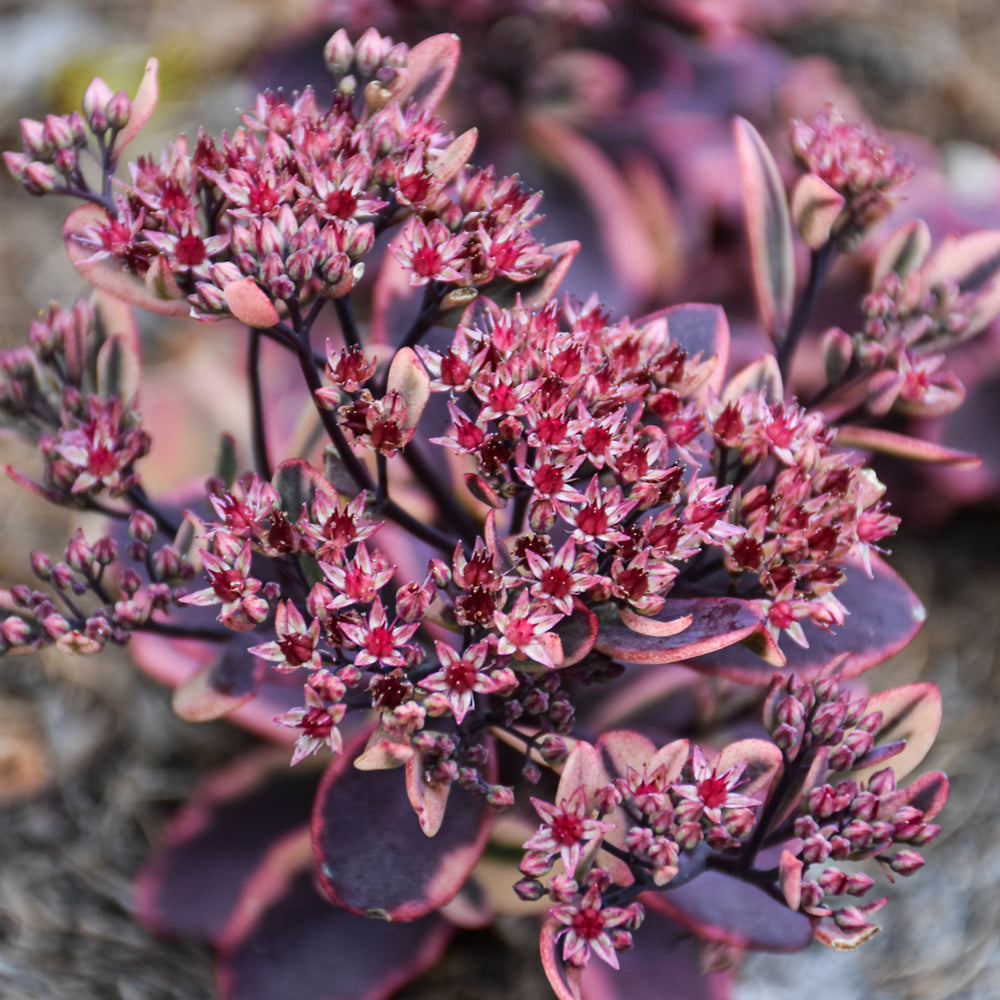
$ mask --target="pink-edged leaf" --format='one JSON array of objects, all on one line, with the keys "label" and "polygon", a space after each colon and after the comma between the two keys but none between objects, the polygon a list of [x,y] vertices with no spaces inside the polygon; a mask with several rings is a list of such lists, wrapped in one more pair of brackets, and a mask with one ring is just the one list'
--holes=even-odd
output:
[{"label": "pink-edged leaf", "polygon": [[806,245],[813,250],[817,250],[829,241],[832,228],[839,217],[844,204],[845,198],[815,174],[809,173],[801,176],[794,186],[790,201],[790,209],[791,217],[796,229]]},{"label": "pink-edged leaf", "polygon": [[721,402],[726,403],[736,401],[742,396],[752,393],[762,392],[768,403],[780,402],[783,397],[783,383],[777,360],[773,354],[766,354],[733,375],[727,382],[721,396]]},{"label": "pink-edged leaf", "polygon": [[308,462],[302,459],[293,458],[282,461],[272,475],[272,484],[279,494],[282,509],[292,520],[297,519],[303,506],[311,507],[317,495],[323,493],[335,504],[338,500],[337,492],[322,473]]},{"label": "pink-edged leaf", "polygon": [[[274,742],[293,745],[298,735],[296,730],[275,724],[274,717],[302,705],[303,698],[302,679],[268,668],[259,673],[256,658],[246,652],[247,646],[260,641],[260,635],[255,633],[236,634],[224,644],[169,637],[147,632],[136,632],[130,637],[129,650],[133,662],[145,673],[171,688],[177,688],[202,671],[212,670],[212,684],[222,695],[237,698],[251,686],[253,697],[227,713],[227,719]],[[200,608],[190,608],[171,616],[175,624],[181,621],[204,623],[209,620]]]},{"label": "pink-edged leaf", "polygon": [[455,177],[467,163],[473,152],[478,138],[478,129],[472,128],[458,136],[448,145],[434,162],[431,169],[431,175],[437,183],[446,184]]},{"label": "pink-edged leaf", "polygon": [[572,614],[559,622],[554,630],[561,643],[562,655],[561,667],[571,666],[583,660],[593,649],[598,630],[597,618],[592,611],[579,601],[575,601]]},{"label": "pink-edged leaf", "polygon": [[601,622],[594,645],[598,651],[626,663],[649,664],[664,664],[688,660],[738,643],[761,627],[761,613],[752,603],[738,598],[712,597],[708,598],[668,598],[663,609],[656,617],[667,620],[691,616],[691,623],[685,630],[675,636],[661,637],[639,634],[618,621]]},{"label": "pink-edged leaf", "polygon": [[851,425],[843,425],[837,428],[837,443],[843,446],[874,451],[897,456],[913,461],[936,464],[948,464],[960,469],[977,469],[981,464],[981,458],[971,453],[950,448],[943,445],[880,428]]},{"label": "pink-edged leaf", "polygon": [[[116,331],[111,331],[98,351],[96,360],[97,392],[104,397],[116,397],[122,400],[126,407],[134,406],[138,396],[141,374],[141,366],[136,328],[133,322]],[[102,309],[102,320],[112,310]],[[122,306],[124,312],[128,307]]]},{"label": "pink-edged leaf", "polygon": [[421,829],[426,836],[432,837],[437,834],[444,819],[451,790],[451,783],[430,782],[422,756],[415,754],[405,763],[405,778],[407,794],[410,804],[416,815]]},{"label": "pink-edged leaf", "polygon": [[803,861],[787,850],[783,850],[779,865],[779,883],[788,907],[792,910],[798,911],[801,901],[801,888],[803,866]]},{"label": "pink-edged leaf", "polygon": [[433,112],[451,85],[462,54],[462,44],[457,35],[448,32],[426,38],[411,49],[406,61],[406,66],[389,86],[389,92],[401,105],[413,100],[428,112]]},{"label": "pink-edged leaf", "polygon": [[229,283],[223,290],[226,305],[232,315],[237,319],[252,328],[267,329],[278,323],[280,318],[274,303],[253,278],[247,277]]},{"label": "pink-edged leaf", "polygon": [[905,747],[885,762],[879,761],[869,764],[866,757],[852,770],[851,777],[860,782],[865,781],[888,764],[892,766],[897,782],[905,777],[923,760],[936,738],[942,718],[941,691],[931,682],[919,682],[879,692],[869,697],[867,713],[882,712],[882,723],[875,737],[875,751],[882,745],[902,741]]},{"label": "pink-edged leaf", "polygon": [[[846,580],[835,592],[850,613],[843,625],[826,631],[809,622],[801,623],[810,647],[806,648],[785,641],[786,668],[808,680],[837,660],[842,660],[842,677],[856,677],[905,647],[923,624],[927,615],[921,603],[903,580],[880,557],[872,555],[870,561],[873,577],[869,578],[863,566],[856,562],[849,562],[845,569]],[[688,666],[743,683],[770,684],[775,671],[753,651],[742,646],[731,646],[723,650],[688,661]]]},{"label": "pink-edged leaf", "polygon": [[699,303],[685,303],[658,310],[635,321],[635,327],[646,330],[651,324],[666,319],[668,336],[683,348],[689,359],[701,354],[703,360],[716,359],[706,385],[717,394],[721,393],[725,382],[730,350],[730,330],[726,314],[719,305]]},{"label": "pink-edged leaf", "polygon": [[543,274],[538,278],[511,286],[509,298],[513,299],[514,295],[519,295],[526,305],[537,308],[551,300],[555,295],[580,249],[580,243],[576,241],[566,241],[544,247],[544,253],[550,257],[551,263]]},{"label": "pink-edged leaf", "polygon": [[[813,933],[817,941],[834,950],[841,951],[853,950],[869,940],[880,930],[878,926],[869,924],[857,930],[845,929],[838,926],[831,915],[814,921]],[[857,909],[867,917],[881,909],[888,900],[886,896],[857,905]]]},{"label": "pink-edged leaf", "polygon": [[226,716],[255,698],[262,664],[254,671],[242,670],[247,658],[254,659],[245,649],[238,649],[235,643],[228,647],[221,657],[190,674],[174,691],[171,701],[172,708],[179,717],[191,722],[206,722]]},{"label": "pink-edged leaf", "polygon": [[672,740],[689,725],[690,719],[707,716],[714,701],[711,683],[701,674],[683,665],[653,666],[636,665],[608,692],[602,695],[599,703],[587,712],[587,724],[597,732],[620,728],[630,728],[642,733],[659,745]]},{"label": "pink-edged leaf", "polygon": [[133,906],[141,923],[158,932],[217,938],[226,926],[246,882],[278,838],[308,822],[320,775],[317,769],[302,765],[290,770],[285,750],[265,749],[243,755],[239,761],[210,777],[171,821],[156,852],[136,880]]},{"label": "pink-edged leaf", "polygon": [[651,740],[639,733],[629,730],[620,730],[603,733],[599,738],[596,745],[601,760],[602,768],[607,777],[606,781],[625,776],[629,766],[640,772],[649,765],[657,751],[657,747]]},{"label": "pink-edged leaf", "polygon": [[143,279],[146,287],[156,298],[163,300],[178,300],[184,298],[184,294],[180,288],[164,256],[157,256],[152,261]]},{"label": "pink-edged leaf", "polygon": [[558,937],[561,931],[566,930],[565,926],[551,918],[547,918],[543,924],[540,936],[540,952],[543,968],[550,984],[558,1000],[582,1000],[581,983],[582,970],[576,966],[567,966],[562,957],[562,944]]},{"label": "pink-edged leaf", "polygon": [[430,377],[412,349],[404,346],[396,352],[388,369],[386,390],[398,392],[407,408],[407,413],[403,427],[406,431],[416,426],[430,397]]},{"label": "pink-edged leaf", "polygon": [[764,327],[775,342],[780,342],[785,336],[792,309],[795,282],[792,231],[785,191],[778,168],[762,137],[747,120],[737,117],[734,121],[733,129],[739,163],[751,264],[756,300]]},{"label": "pink-edged leaf", "polygon": [[929,228],[923,220],[913,220],[897,228],[880,248],[872,271],[872,287],[876,287],[888,273],[895,273],[903,277],[921,267],[931,248],[931,237]]},{"label": "pink-edged leaf", "polygon": [[739,787],[740,794],[764,798],[772,782],[782,767],[783,760],[781,752],[777,746],[768,740],[757,738],[748,738],[729,744],[722,749],[713,763],[716,773],[722,773],[732,768],[745,765],[742,782]]},{"label": "pink-edged leaf", "polygon": [[63,239],[70,261],[83,278],[97,289],[110,296],[153,313],[172,316],[189,316],[191,308],[185,299],[162,299],[148,289],[143,280],[122,270],[110,256],[95,252],[93,247],[79,242],[78,238],[88,227],[108,224],[108,217],[104,210],[93,204],[85,204],[73,210],[66,218],[63,228]]},{"label": "pink-edged leaf", "polygon": [[789,909],[762,889],[744,881],[716,871],[706,871],[679,887],[659,893],[646,893],[640,898],[648,908],[662,913],[703,937],[739,948],[783,952],[796,951],[807,946],[813,935],[810,920],[803,914]]},{"label": "pink-edged leaf", "polygon": [[658,912],[649,909],[641,928],[635,933],[636,947],[619,955],[620,968],[616,971],[595,958],[589,962],[582,975],[581,990],[583,1000],[730,1000],[733,996],[733,973],[727,970],[705,971],[702,956],[702,944],[690,931]]},{"label": "pink-edged leaf", "polygon": [[482,852],[489,833],[492,811],[484,799],[459,788],[450,796],[448,808],[434,838],[426,836],[409,801],[403,776],[392,770],[359,770],[350,763],[366,736],[335,761],[325,775],[315,802],[312,823],[314,858],[321,890],[333,903],[359,915],[372,915],[395,921],[412,921],[440,907],[457,893]]},{"label": "pink-edged leaf", "polygon": [[437,962],[454,932],[451,924],[437,914],[405,925],[366,920],[331,905],[317,893],[310,868],[309,836],[294,833],[272,850],[246,889],[220,948],[219,989],[225,1000],[384,1000]]},{"label": "pink-edged leaf", "polygon": [[593,792],[608,782],[608,776],[602,762],[600,751],[593,745],[581,740],[572,749],[563,766],[555,798],[556,802],[570,798],[578,787],[584,787],[589,806],[592,802]]},{"label": "pink-edged leaf", "polygon": [[996,280],[1000,272],[1000,231],[982,231],[964,234],[947,236],[931,256],[924,269],[925,286],[930,289],[943,282],[955,282],[960,292],[973,295],[973,304],[968,314],[969,324],[963,332],[963,338],[970,337],[982,329],[1000,313],[1000,281]]},{"label": "pink-edged leaf", "polygon": [[918,808],[924,812],[924,821],[931,821],[946,804],[950,789],[950,784],[946,775],[942,772],[930,772],[922,775],[913,781],[905,790],[905,804]]},{"label": "pink-edged leaf", "polygon": [[602,245],[606,251],[609,264],[622,287],[637,300],[647,299],[656,283],[658,256],[650,231],[628,185],[616,164],[592,141],[565,123],[542,113],[528,115],[526,125],[529,142],[536,151],[569,176],[583,193],[597,220]]},{"label": "pink-edged leaf", "polygon": [[371,732],[361,753],[355,758],[354,767],[360,770],[390,770],[404,765],[415,756],[415,750],[410,742],[401,742],[399,738],[385,729],[380,724]]},{"label": "pink-edged leaf", "polygon": [[147,62],[144,73],[135,97],[132,101],[130,114],[125,126],[116,136],[113,148],[113,163],[117,162],[125,148],[132,142],[146,124],[157,106],[159,94],[158,87],[158,59],[150,57]]},{"label": "pink-edged leaf", "polygon": [[663,638],[677,635],[685,630],[692,624],[693,616],[689,614],[680,617],[663,620],[661,616],[654,615],[646,616],[638,614],[627,607],[623,607],[620,611],[620,616],[623,624],[633,631],[643,635]]}]

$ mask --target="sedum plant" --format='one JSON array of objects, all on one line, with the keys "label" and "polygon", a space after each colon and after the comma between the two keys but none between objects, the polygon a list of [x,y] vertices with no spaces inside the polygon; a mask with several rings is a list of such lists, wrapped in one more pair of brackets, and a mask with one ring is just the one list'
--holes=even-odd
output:
[{"label": "sedum plant", "polygon": [[[891,418],[954,408],[963,395],[941,352],[996,316],[1000,233],[975,233],[933,246],[919,221],[884,238],[853,331],[837,328],[823,338],[823,373],[807,399],[786,392],[787,374],[832,263],[855,249],[893,204],[909,171],[879,138],[830,112],[791,131],[803,172],[788,194],[761,135],[744,119],[734,123],[756,303],[773,350],[747,366],[731,365],[727,316],[717,304],[680,304],[637,319],[613,318],[598,301],[557,297],[578,245],[536,239],[542,196],[489,166],[472,167],[476,131],[453,136],[434,112],[459,63],[459,40],[440,34],[409,48],[369,30],[355,42],[339,30],[325,46],[332,93],[262,93],[231,134],[178,139],[158,158],[141,156],[122,177],[117,165],[157,103],[154,61],[133,100],[94,80],[78,113],[22,123],[24,148],[4,160],[29,192],[77,199],[63,229],[67,252],[96,294],[33,322],[26,346],[3,353],[0,401],[8,424],[37,444],[40,473],[8,472],[42,499],[108,519],[100,538],[75,532],[60,559],[34,552],[31,581],[0,591],[0,640],[9,654],[53,645],[85,655],[128,641],[137,665],[174,686],[173,708],[191,721],[229,716],[280,746],[250,753],[210,780],[179,813],[137,884],[136,912],[152,929],[206,937],[217,949],[224,997],[383,998],[437,960],[454,930],[517,912],[539,920],[541,963],[559,998],[727,996],[741,949],[853,948],[875,933],[881,885],[921,868],[949,787],[943,773],[912,775],[934,740],[942,711],[936,687],[923,682],[872,694],[862,675],[908,643],[924,616],[918,600],[881,557],[897,525],[866,455],[875,448],[921,462],[972,463],[971,457],[902,433]],[[165,497],[147,494],[140,470],[157,455],[141,414],[139,342],[132,309],[205,321],[207,336],[243,339],[248,446],[202,440],[205,481]],[[730,964],[703,975],[697,942],[723,944]],[[796,232],[812,263],[796,280]]]}]

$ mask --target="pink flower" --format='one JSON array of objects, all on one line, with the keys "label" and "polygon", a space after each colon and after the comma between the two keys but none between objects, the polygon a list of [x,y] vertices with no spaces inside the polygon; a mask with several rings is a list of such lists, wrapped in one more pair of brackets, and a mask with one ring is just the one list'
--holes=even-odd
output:
[{"label": "pink flower", "polygon": [[539,605],[532,602],[527,590],[521,590],[510,612],[495,611],[492,622],[501,635],[496,649],[502,654],[512,654],[520,658],[529,658],[552,669],[556,667],[542,637],[565,616],[561,613],[551,614],[544,604]]},{"label": "pink flower", "polygon": [[474,704],[474,693],[491,693],[496,687],[491,676],[483,670],[490,647],[488,642],[475,643],[461,654],[443,642],[436,641],[435,646],[442,668],[420,682],[420,686],[429,690],[444,693],[457,722],[461,723]]},{"label": "pink flower", "polygon": [[565,934],[563,950],[563,960],[581,967],[587,963],[591,951],[613,968],[620,968],[609,930],[630,921],[631,915],[627,909],[616,907],[602,907],[600,892],[595,888],[590,888],[578,904],[569,903],[554,907],[550,911],[551,916],[566,927],[559,935]]},{"label": "pink flower", "polygon": [[354,663],[358,668],[377,663],[386,668],[402,668],[406,664],[405,655],[409,648],[407,644],[419,627],[419,623],[389,625],[381,600],[376,598],[366,620],[359,624],[345,622],[341,626],[345,639],[359,647]]},{"label": "pink flower", "polygon": [[524,849],[554,854],[559,853],[566,873],[572,875],[576,870],[584,847],[614,829],[614,824],[587,817],[588,809],[584,790],[581,786],[567,799],[561,799],[557,807],[533,796],[531,802],[544,823],[536,833],[523,845]]}]

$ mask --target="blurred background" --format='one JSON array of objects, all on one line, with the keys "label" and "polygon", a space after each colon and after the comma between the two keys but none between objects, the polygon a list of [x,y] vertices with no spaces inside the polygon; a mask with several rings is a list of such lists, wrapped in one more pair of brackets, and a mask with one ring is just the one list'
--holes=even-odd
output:
[{"label": "blurred background", "polygon": [[[737,332],[753,338],[738,190],[733,187],[729,119],[739,113],[756,123],[777,153],[791,116],[812,114],[830,100],[889,133],[920,171],[899,218],[925,215],[935,232],[1000,227],[1000,25],[993,0],[907,0],[904,17],[898,0],[424,0],[76,0],[0,0],[0,149],[20,149],[19,118],[72,110],[94,74],[133,93],[150,54],[160,59],[161,105],[131,153],[159,153],[176,134],[230,129],[261,86],[323,84],[321,44],[341,24],[357,35],[370,23],[407,43],[446,29],[463,37],[466,57],[444,114],[455,128],[482,127],[477,156],[545,190],[546,240],[582,238],[586,246],[566,286],[582,296],[595,288],[613,311],[637,313],[687,299],[723,302]],[[151,938],[129,914],[130,882],[167,816],[207,772],[245,747],[249,739],[223,724],[189,725],[171,715],[168,694],[134,672],[125,655],[87,660],[54,655],[0,660],[0,995],[11,1000],[207,999],[214,996],[211,956],[199,946]],[[884,931],[854,955],[815,949],[793,956],[752,955],[745,963],[738,1000],[982,1000],[1000,995],[999,727],[1000,552],[994,477],[967,487],[923,479],[895,499],[914,527],[894,544],[893,563],[929,606],[929,623],[908,651],[869,677],[878,688],[925,678],[942,687],[946,722],[927,767],[949,771],[953,793],[924,871],[889,890],[896,899],[878,916]],[[53,298],[68,305],[85,288],[65,259],[59,234],[67,203],[28,197],[4,172],[0,187],[0,346],[21,342],[31,319]],[[514,924],[464,936],[438,968],[399,994],[408,998],[544,998],[550,994],[534,958],[533,928]],[[143,324],[146,356],[156,377],[148,402],[161,421],[239,420],[239,400],[202,414],[206,349],[222,364],[235,344],[221,328],[174,321]],[[30,549],[66,543],[67,520],[4,483],[0,487],[0,573],[6,583],[24,578]],[[1000,442],[988,415],[996,389],[987,380],[964,447]],[[160,463],[161,487],[199,473],[198,455],[180,452]],[[0,462],[30,465],[30,452],[15,441],[0,438]],[[967,364],[1000,373],[1000,351],[985,348]],[[861,278],[849,272],[836,276],[835,288],[858,289]]]}]

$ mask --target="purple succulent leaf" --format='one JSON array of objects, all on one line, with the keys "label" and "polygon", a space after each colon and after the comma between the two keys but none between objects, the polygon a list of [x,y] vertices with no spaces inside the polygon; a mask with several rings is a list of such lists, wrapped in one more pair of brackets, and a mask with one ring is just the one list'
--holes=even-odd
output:
[{"label": "purple succulent leaf", "polygon": [[805,948],[814,934],[808,917],[792,910],[759,887],[717,871],[706,871],[675,889],[659,893],[645,893],[641,898],[648,908],[662,913],[706,939],[721,942],[735,947],[766,951],[789,952]]},{"label": "purple succulent leaf", "polygon": [[[923,606],[903,580],[879,557],[873,555],[870,560],[872,578],[868,577],[861,563],[851,561],[846,568],[846,580],[835,592],[850,613],[844,624],[825,631],[809,621],[802,626],[810,646],[806,648],[790,643],[785,650],[788,669],[808,680],[838,660],[842,660],[841,676],[846,679],[858,676],[905,647],[920,628],[926,616]],[[749,648],[734,645],[687,662],[689,667],[744,683],[768,684],[774,676],[774,669]]]},{"label": "purple succulent leaf", "polygon": [[749,364],[729,378],[721,395],[721,402],[726,403],[734,401],[747,394],[762,391],[768,402],[773,403],[781,401],[784,395],[782,376],[775,355],[768,353]]},{"label": "purple succulent leaf", "polygon": [[776,344],[784,338],[792,310],[795,283],[792,232],[785,190],[775,161],[757,130],[744,119],[736,117],[733,127],[744,198],[744,206],[755,294],[763,325]]},{"label": "purple succulent leaf", "polygon": [[928,260],[924,270],[924,279],[929,288],[944,282],[955,282],[960,292],[976,295],[969,317],[969,326],[963,333],[964,338],[970,337],[981,330],[1000,313],[1000,282],[996,281],[1000,268],[1000,231],[981,231],[959,235],[952,234],[946,237]]},{"label": "purple succulent leaf", "polygon": [[433,838],[426,835],[408,797],[405,780],[394,770],[359,770],[350,763],[367,738],[366,732],[326,772],[316,798],[312,820],[314,861],[321,890],[330,901],[355,914],[376,916],[395,921],[412,921],[440,907],[456,895],[481,854],[489,834],[493,812],[483,799],[459,788],[450,796],[447,810]]},{"label": "purple succulent leaf", "polygon": [[[133,662],[146,674],[174,689],[190,686],[176,707],[187,717],[213,718],[212,709],[222,710],[229,720],[274,742],[292,746],[298,736],[294,729],[275,725],[274,718],[302,704],[302,679],[266,667],[259,669],[260,661],[247,652],[247,647],[260,640],[260,635],[251,632],[236,634],[224,644],[165,636],[147,632],[136,632],[130,638],[129,649]],[[171,617],[179,622],[210,618],[204,608],[186,608]],[[243,698],[248,690],[251,698]]]},{"label": "purple succulent leaf", "polygon": [[289,772],[287,751],[268,748],[252,752],[208,779],[168,825],[160,845],[136,880],[134,899],[135,914],[146,927],[159,932],[218,939],[227,924],[246,882],[278,838],[307,823],[320,776],[317,770],[303,765]]},{"label": "purple succulent leaf", "polygon": [[274,847],[247,887],[220,947],[219,990],[225,1000],[383,1000],[437,962],[454,931],[448,921],[436,914],[408,924],[366,920],[331,905],[317,891],[312,877],[309,830],[296,831]]},{"label": "purple succulent leaf", "polygon": [[705,677],[682,665],[661,667],[636,665],[592,708],[588,710],[585,717],[588,728],[598,732],[627,727],[642,733],[659,745],[669,742],[687,727],[690,718],[709,714],[714,697],[711,682]]},{"label": "purple succulent leaf", "polygon": [[841,446],[879,452],[922,463],[946,464],[962,470],[979,468],[981,460],[977,455],[945,446],[934,442],[879,428],[850,425],[841,425],[837,430],[837,441]]},{"label": "purple succulent leaf", "polygon": [[915,779],[905,790],[905,803],[922,810],[926,821],[932,820],[946,804],[950,789],[950,784],[946,775],[942,772],[928,772]]},{"label": "purple succulent leaf", "polygon": [[750,602],[738,598],[709,597],[705,598],[668,598],[663,608],[651,621],[667,622],[691,616],[691,624],[678,634],[665,637],[639,634],[622,622],[620,615],[600,622],[595,648],[606,655],[626,663],[643,664],[665,664],[688,660],[738,643],[759,629],[762,621],[761,612]]},{"label": "purple succulent leaf", "polygon": [[575,129],[551,116],[536,112],[528,115],[526,125],[528,141],[541,155],[570,177],[583,194],[595,214],[600,232],[600,242],[607,252],[609,265],[630,299],[640,301],[647,299],[656,282],[657,254],[652,235],[625,179],[616,164],[595,144]]},{"label": "purple succulent leaf", "polygon": [[566,667],[578,663],[588,655],[594,647],[598,631],[598,622],[593,612],[580,601],[575,601],[572,614],[559,622],[553,630],[560,640],[563,656],[559,667]]},{"label": "purple succulent leaf", "polygon": [[[891,765],[897,781],[909,774],[923,759],[933,744],[939,730],[942,716],[941,694],[937,686],[929,682],[920,682],[876,693],[868,699],[867,713],[882,712],[882,723],[875,737],[875,746],[870,754],[858,761],[850,776],[862,783],[887,765]],[[887,758],[879,758],[878,751],[881,746],[898,744],[898,750]]]},{"label": "purple succulent leaf", "polygon": [[556,802],[569,798],[579,787],[583,787],[590,806],[594,791],[609,781],[600,752],[596,746],[581,740],[575,744],[563,766],[555,798]]},{"label": "purple succulent leaf", "polygon": [[[590,960],[582,976],[581,991],[583,1000],[729,1000],[733,995],[733,977],[730,971],[703,971],[701,957],[701,942],[685,928],[658,912],[649,909],[641,927],[635,932],[636,946],[620,955],[620,967],[616,972],[600,961]],[[669,976],[664,976],[664,969],[669,969]]]},{"label": "purple succulent leaf", "polygon": [[298,517],[303,505],[311,505],[318,493],[325,493],[332,502],[336,503],[338,499],[336,492],[323,475],[309,463],[301,459],[286,459],[277,467],[272,478],[272,484],[279,494],[282,510],[293,520]]}]

